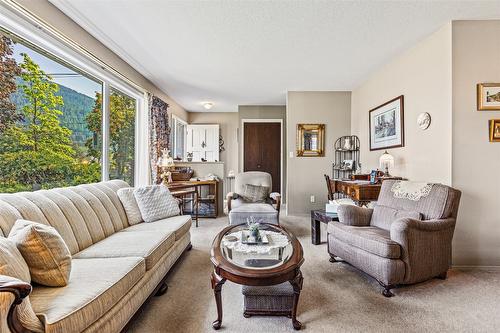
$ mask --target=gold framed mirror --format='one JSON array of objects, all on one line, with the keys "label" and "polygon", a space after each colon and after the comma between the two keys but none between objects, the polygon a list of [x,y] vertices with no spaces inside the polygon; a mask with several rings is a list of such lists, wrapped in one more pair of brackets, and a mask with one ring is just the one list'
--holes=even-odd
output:
[{"label": "gold framed mirror", "polygon": [[297,124],[297,153],[296,151],[298,157],[324,157],[324,146],[325,128],[325,124]]}]

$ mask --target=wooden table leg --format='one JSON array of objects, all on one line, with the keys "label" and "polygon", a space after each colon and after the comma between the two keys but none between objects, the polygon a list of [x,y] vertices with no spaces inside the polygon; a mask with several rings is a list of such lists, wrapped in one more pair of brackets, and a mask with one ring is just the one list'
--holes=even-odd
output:
[{"label": "wooden table leg", "polygon": [[294,292],[294,301],[292,311],[292,323],[295,330],[299,330],[302,328],[302,324],[297,319],[297,310],[299,298],[303,283],[303,277],[301,271],[297,268],[297,273],[294,279],[290,282],[293,288]]},{"label": "wooden table leg", "polygon": [[313,213],[311,213],[311,240],[313,245],[319,245],[321,242],[321,236],[320,221],[316,220]]},{"label": "wooden table leg", "polygon": [[223,313],[222,304],[221,294],[222,286],[226,280],[227,279],[225,279],[221,277],[214,271],[211,276],[211,281],[212,289],[214,290],[214,294],[216,302],[217,310],[217,320],[214,321],[212,325],[215,330],[221,329],[220,328],[222,324],[222,317]]},{"label": "wooden table leg", "polygon": [[199,209],[199,198],[198,189],[199,188],[195,187],[196,191],[194,195],[195,203],[195,219],[196,227],[198,227]]}]

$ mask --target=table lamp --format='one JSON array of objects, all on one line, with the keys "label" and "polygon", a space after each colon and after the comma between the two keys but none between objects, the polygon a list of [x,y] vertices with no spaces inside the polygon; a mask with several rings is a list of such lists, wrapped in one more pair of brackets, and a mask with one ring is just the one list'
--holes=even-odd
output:
[{"label": "table lamp", "polygon": [[157,166],[161,168],[162,172],[161,176],[163,181],[165,185],[172,182],[171,170],[175,167],[175,164],[169,150],[165,148],[165,149],[162,150],[162,154],[159,158],[157,162]]},{"label": "table lamp", "polygon": [[384,177],[388,177],[392,176],[389,174],[389,168],[393,168],[394,166],[394,157],[386,151],[380,156],[379,161],[380,169],[384,170]]}]

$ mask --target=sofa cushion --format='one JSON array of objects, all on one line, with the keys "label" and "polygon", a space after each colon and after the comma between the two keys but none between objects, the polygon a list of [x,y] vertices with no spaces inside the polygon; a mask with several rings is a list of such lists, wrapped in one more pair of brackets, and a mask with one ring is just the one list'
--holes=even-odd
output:
[{"label": "sofa cushion", "polygon": [[167,187],[163,185],[153,185],[151,186],[146,186],[137,188],[134,190],[134,194],[143,219],[146,222],[152,222],[180,214],[180,210],[178,205],[178,201],[173,197]]},{"label": "sofa cushion", "polygon": [[231,212],[250,212],[271,213],[278,213],[276,209],[270,204],[266,203],[250,203],[242,201],[236,200],[234,200],[233,203],[236,202],[236,206],[232,206]]},{"label": "sofa cushion", "polygon": [[118,232],[99,242],[76,254],[74,257],[79,259],[88,258],[106,258],[129,257],[141,257],[145,259],[147,270],[151,269],[159,260],[171,247],[175,241],[175,233],[172,231],[125,231],[127,228],[122,231]]},{"label": "sofa cushion", "polygon": [[328,225],[328,233],[345,243],[349,244],[356,247],[379,256],[391,259],[396,259],[401,257],[401,249],[398,243],[390,239],[390,232],[380,228],[374,227],[361,227],[345,225],[339,222],[330,222]]},{"label": "sofa cushion", "polygon": [[13,240],[26,261],[30,270],[31,278],[34,282],[48,286],[57,287],[66,286],[70,278],[71,266],[71,254],[66,244],[55,228],[35,222],[19,219],[21,220],[17,220],[10,232],[9,239]]},{"label": "sofa cushion", "polygon": [[31,295],[32,303],[36,314],[41,318],[45,325],[46,333],[57,332],[81,332],[102,316],[114,306],[145,274],[145,262],[143,258],[133,257],[126,258],[105,258],[83,259],[73,259],[71,278],[68,285],[60,288],[38,287],[34,288]]},{"label": "sofa cushion", "polygon": [[143,220],[133,192],[135,188],[122,188],[117,191],[117,194],[123,206],[126,213],[129,225],[134,225],[144,221]]},{"label": "sofa cushion", "polygon": [[180,239],[190,230],[192,224],[191,215],[179,215],[164,219],[153,222],[147,223],[143,223],[132,226],[123,230],[125,232],[130,231],[135,232],[139,231],[146,232],[154,232],[166,234],[173,233],[175,234],[175,239],[176,241]]},{"label": "sofa cushion", "polygon": [[421,220],[421,215],[418,211],[400,210],[389,207],[381,205],[376,205],[373,210],[372,218],[370,224],[372,225],[389,231],[392,223],[396,220],[402,218],[410,218],[414,219]]},{"label": "sofa cushion", "polygon": [[[4,275],[18,279],[24,282],[30,283],[30,274],[28,266],[21,254],[17,248],[14,242],[4,237],[0,237],[0,275]],[[17,307],[18,318],[25,327],[30,329],[35,332],[43,332],[43,328],[42,324],[33,311],[29,295]]]}]

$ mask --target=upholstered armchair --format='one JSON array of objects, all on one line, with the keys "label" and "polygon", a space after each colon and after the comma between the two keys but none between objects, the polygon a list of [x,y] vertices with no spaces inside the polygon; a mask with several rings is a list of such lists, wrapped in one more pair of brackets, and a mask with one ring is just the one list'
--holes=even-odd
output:
[{"label": "upholstered armchair", "polygon": [[[241,224],[247,222],[247,218],[251,216],[260,221],[267,223],[279,224],[279,213],[281,202],[281,194],[272,191],[272,178],[269,173],[257,171],[251,171],[238,174],[235,178],[235,191],[227,194],[227,204],[230,224]],[[266,187],[266,198],[257,202],[252,202],[247,199],[248,185]]]},{"label": "upholstered armchair", "polygon": [[328,251],[333,263],[339,257],[373,277],[383,286],[383,296],[393,297],[391,290],[398,285],[418,283],[436,277],[444,279],[451,264],[452,242],[459,204],[461,192],[446,185],[387,180],[383,182],[376,206],[372,209],[343,205],[338,208],[339,222],[330,222],[328,226]]}]

